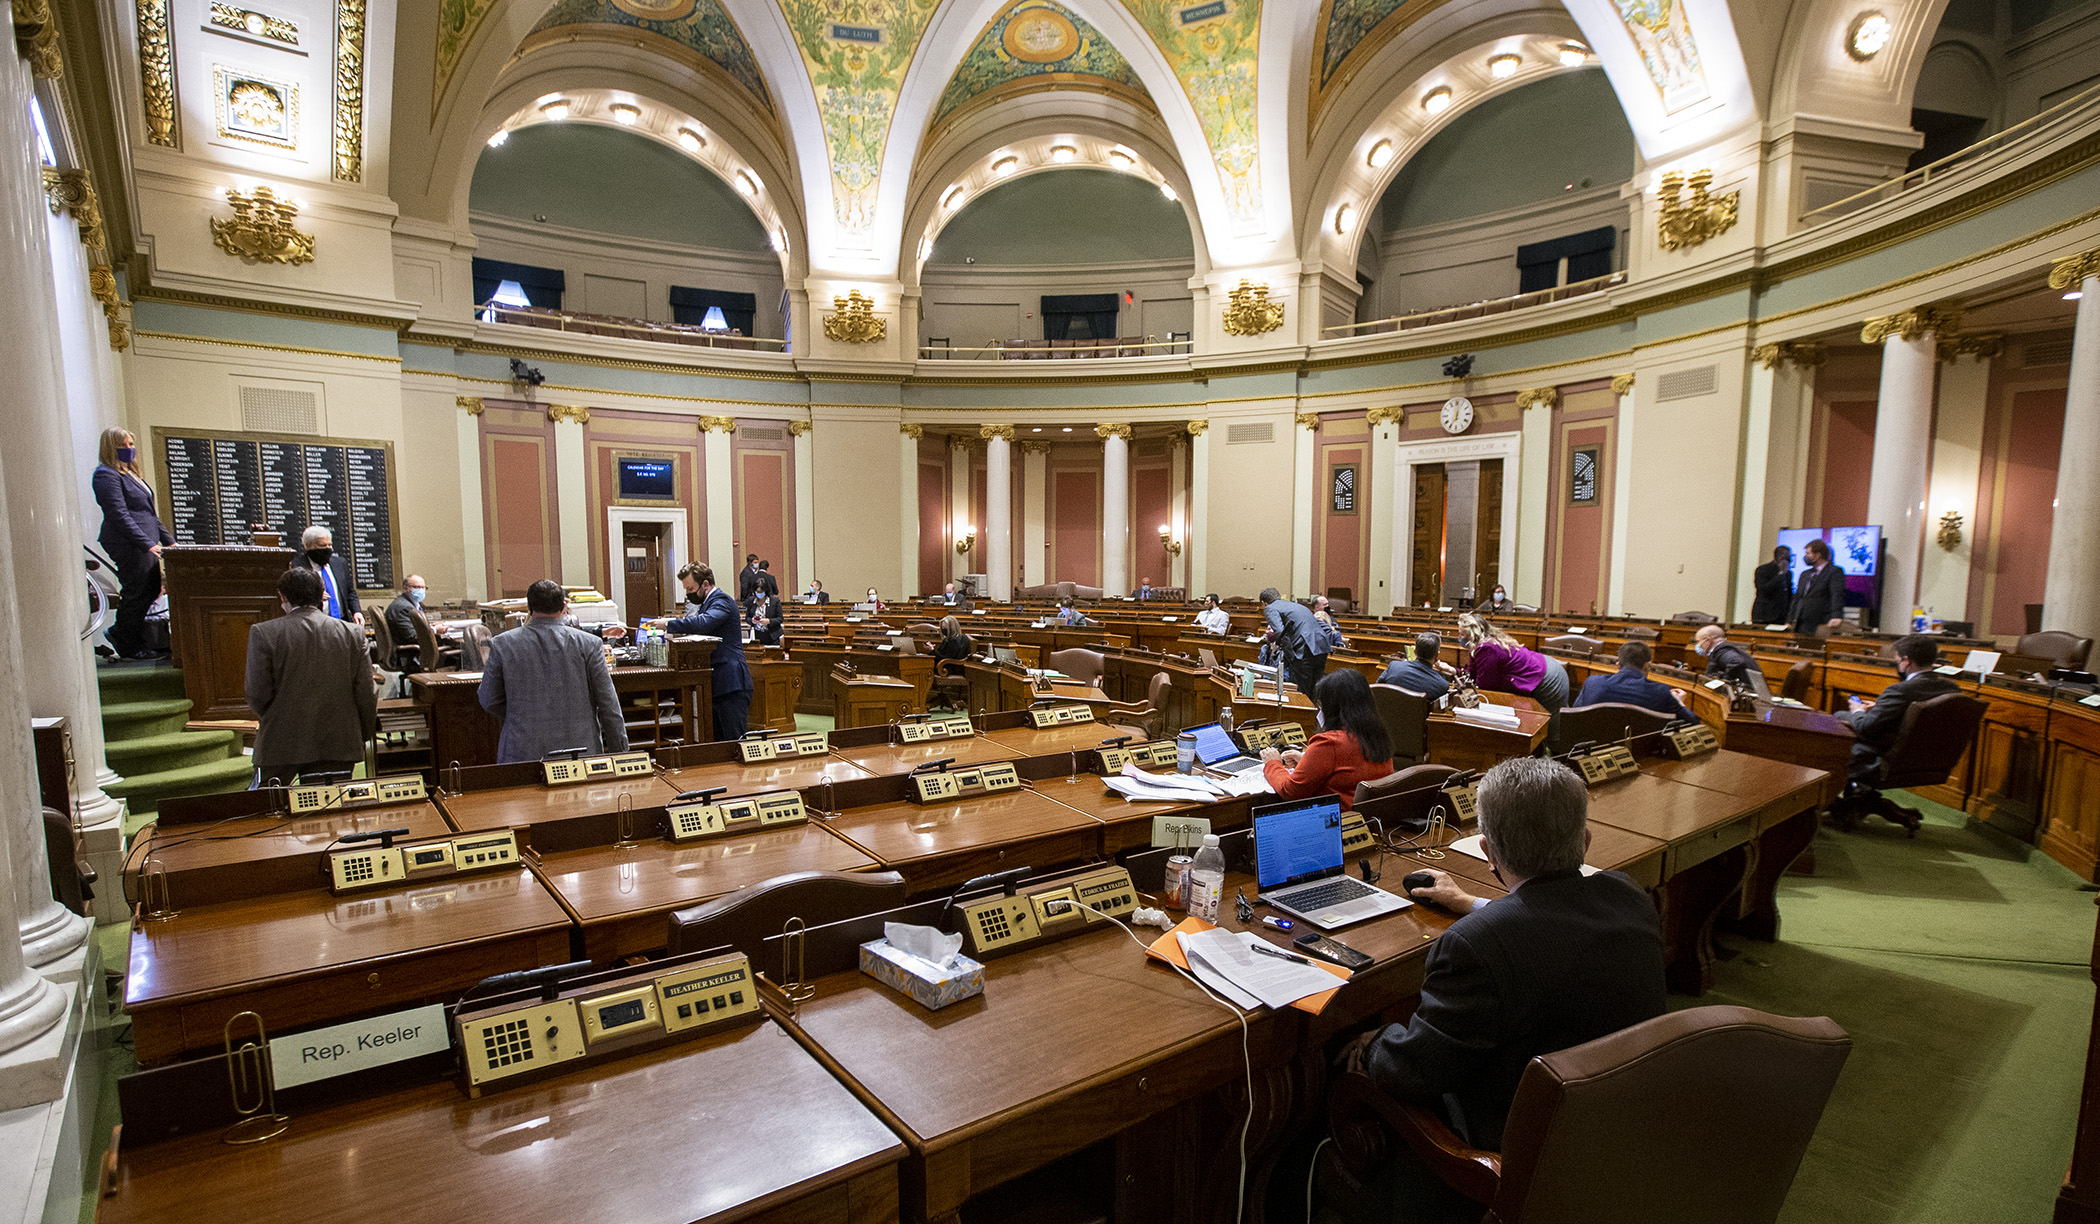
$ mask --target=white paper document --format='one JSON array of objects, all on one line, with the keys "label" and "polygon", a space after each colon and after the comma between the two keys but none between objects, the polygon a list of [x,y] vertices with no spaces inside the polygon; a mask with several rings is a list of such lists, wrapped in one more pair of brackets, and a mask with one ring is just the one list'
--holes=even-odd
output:
[{"label": "white paper document", "polygon": [[1492,704],[1484,704],[1474,708],[1456,708],[1452,711],[1455,718],[1464,721],[1509,728],[1520,727],[1520,720],[1514,708]]},{"label": "white paper document", "polygon": [[1279,952],[1251,933],[1216,928],[1207,931],[1177,934],[1178,941],[1198,979],[1245,1009],[1260,1005],[1278,1009],[1340,985],[1340,979],[1318,967],[1255,951],[1250,945],[1258,943]]}]

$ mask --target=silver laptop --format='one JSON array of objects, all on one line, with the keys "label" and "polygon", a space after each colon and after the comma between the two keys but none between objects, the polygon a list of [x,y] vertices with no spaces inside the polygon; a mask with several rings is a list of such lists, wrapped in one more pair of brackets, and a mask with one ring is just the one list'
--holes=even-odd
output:
[{"label": "silver laptop", "polygon": [[1196,756],[1205,767],[1222,772],[1236,774],[1252,769],[1260,769],[1260,759],[1244,754],[1221,724],[1213,723],[1187,729],[1196,736]]},{"label": "silver laptop", "polygon": [[1341,830],[1342,815],[1338,796],[1329,796],[1254,809],[1253,827],[1260,898],[1274,908],[1324,930],[1333,930],[1412,906],[1412,902],[1347,875]]}]

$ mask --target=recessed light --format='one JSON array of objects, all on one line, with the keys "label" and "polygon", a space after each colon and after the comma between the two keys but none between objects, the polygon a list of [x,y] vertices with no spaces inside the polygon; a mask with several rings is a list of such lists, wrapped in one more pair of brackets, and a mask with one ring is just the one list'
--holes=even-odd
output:
[{"label": "recessed light", "polygon": [[942,207],[950,209],[955,208],[961,200],[965,189],[958,185],[951,188],[942,199]]},{"label": "recessed light", "polygon": [[772,239],[772,247],[777,252],[785,253],[787,249],[787,239],[783,229],[776,228],[773,232]]},{"label": "recessed light", "polygon": [[1159,184],[1159,189],[1164,198],[1170,201],[1178,201],[1178,196],[1171,184],[1163,182]]},{"label": "recessed light", "polygon": [[1337,234],[1346,235],[1354,229],[1356,211],[1353,204],[1345,202],[1338,207],[1335,214],[1334,227]]},{"label": "recessed light", "polygon": [[747,196],[755,196],[759,189],[758,181],[748,171],[738,170],[736,177],[736,184],[739,190]]},{"label": "recessed light", "polygon": [[541,113],[547,118],[556,121],[565,120],[571,112],[571,104],[568,100],[559,98],[540,106]]},{"label": "recessed light", "polygon": [[1119,149],[1113,149],[1107,155],[1110,163],[1117,168],[1127,170],[1133,168],[1136,164],[1136,159],[1126,151]]},{"label": "recessed light", "polygon": [[1074,432],[1074,427],[1066,426],[1068,427],[1063,427],[1062,432]]},{"label": "recessed light", "polygon": [[1869,11],[1855,18],[1847,31],[1846,48],[1849,55],[1857,61],[1864,62],[1872,58],[1887,45],[1893,34],[1893,26],[1889,19],[1879,11]]},{"label": "recessed light", "polygon": [[994,162],[991,168],[994,175],[1000,177],[1010,176],[1018,169],[1019,163],[1018,157],[1008,155]]},{"label": "recessed light", "polygon": [[638,122],[641,116],[640,108],[632,104],[624,103],[612,103],[608,109],[615,121],[624,126],[632,126]]},{"label": "recessed light", "polygon": [[1078,156],[1075,148],[1071,146],[1060,145],[1052,148],[1051,157],[1054,162],[1062,164],[1072,162]]},{"label": "recessed light", "polygon": [[491,148],[500,148],[508,141],[510,133],[508,129],[499,129],[488,138],[487,146]]},{"label": "recessed light", "polygon": [[1560,45],[1557,52],[1557,59],[1562,67],[1575,67],[1580,66],[1586,62],[1588,57],[1588,49],[1578,44],[1569,43]]},{"label": "recessed light", "polygon": [[706,138],[692,128],[680,128],[676,134],[675,138],[678,144],[689,153],[699,153],[706,145]]},{"label": "recessed light", "polygon": [[1451,106],[1453,99],[1452,89],[1445,86],[1440,86],[1423,95],[1420,105],[1428,113],[1432,115],[1440,114]]},{"label": "recessed light", "polygon": [[1374,168],[1381,168],[1390,163],[1394,155],[1394,146],[1390,140],[1379,140],[1369,151],[1366,158],[1368,165]]},{"label": "recessed light", "polygon": [[1505,79],[1514,75],[1521,65],[1521,58],[1514,54],[1502,54],[1491,57],[1487,62],[1487,68],[1492,78]]},{"label": "recessed light", "polygon": [[1038,433],[1043,432],[1042,427],[1033,427],[1031,432]]}]

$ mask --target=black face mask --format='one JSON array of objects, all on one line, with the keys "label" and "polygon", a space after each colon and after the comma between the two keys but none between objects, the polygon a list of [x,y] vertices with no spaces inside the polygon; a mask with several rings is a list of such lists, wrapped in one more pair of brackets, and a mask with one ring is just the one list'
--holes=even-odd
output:
[{"label": "black face mask", "polygon": [[688,591],[685,596],[686,602],[693,605],[698,605],[704,601],[704,595],[698,591]]},{"label": "black face mask", "polygon": [[329,563],[332,556],[332,548],[314,548],[307,550],[307,556],[316,567],[326,567]]}]

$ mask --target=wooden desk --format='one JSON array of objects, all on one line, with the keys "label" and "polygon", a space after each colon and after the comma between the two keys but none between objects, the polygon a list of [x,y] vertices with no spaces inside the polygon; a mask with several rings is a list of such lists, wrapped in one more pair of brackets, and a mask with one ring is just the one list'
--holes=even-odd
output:
[{"label": "wooden desk", "polygon": [[815,822],[677,845],[657,836],[630,846],[602,845],[542,855],[537,869],[542,881],[580,921],[584,956],[600,964],[661,948],[667,943],[667,914],[774,877],[800,871],[854,871],[872,867],[875,861]]},{"label": "wooden desk", "polygon": [[137,833],[127,856],[123,884],[128,901],[139,902],[138,877],[150,860],[165,869],[171,905],[177,909],[219,901],[309,889],[327,883],[326,850],[345,834],[394,829],[409,830],[402,840],[449,835],[456,831],[432,802],[420,801],[296,818],[258,814],[210,824],[151,825]]},{"label": "wooden desk", "polygon": [[913,685],[901,679],[879,675],[855,674],[832,670],[827,675],[834,729],[887,725],[924,708],[922,703],[914,710],[917,691]]},{"label": "wooden desk", "polygon": [[1128,850],[1149,847],[1155,817],[1185,814],[1209,819],[1212,832],[1221,833],[1245,827],[1250,823],[1252,802],[1277,802],[1275,795],[1260,796],[1253,800],[1243,796],[1212,803],[1154,801],[1130,801],[1110,790],[1098,774],[1084,772],[1072,775],[1058,771],[1034,781],[1035,793],[1099,821],[1103,826],[1103,856],[1111,858]]},{"label": "wooden desk", "polygon": [[874,858],[883,868],[903,872],[913,895],[960,883],[979,875],[1027,865],[1041,873],[1057,866],[1099,857],[1104,823],[1036,793],[1022,789],[938,804],[921,805],[903,800],[848,809],[825,823],[830,830]]},{"label": "wooden desk", "polygon": [[[1591,843],[1584,862],[1601,870],[1619,871],[1651,891],[1661,886],[1665,844],[1654,838],[1592,821],[1590,826]],[[1449,841],[1478,832],[1477,826],[1465,826],[1446,841],[1442,860],[1432,861],[1409,854],[1387,857],[1390,869],[1408,871],[1432,867],[1469,881],[1468,890],[1475,884],[1502,887],[1484,860],[1449,848]]]},{"label": "wooden desk", "polygon": [[1021,757],[1046,756],[1096,748],[1105,740],[1128,735],[1135,743],[1146,739],[1142,728],[1096,721],[1042,729],[1019,727],[982,731],[977,738],[1012,749]]},{"label": "wooden desk", "polygon": [[272,1033],[450,999],[488,975],[568,960],[569,917],[529,871],[523,868],[338,896],[316,889],[185,908],[164,921],[142,921],[132,928],[125,1000],[139,1061],[146,1066],[188,1051],[220,1047],[225,1021],[242,1010],[255,1010]]},{"label": "wooden desk", "polygon": [[749,708],[747,722],[751,730],[763,729],[791,735],[796,729],[795,715],[800,705],[804,679],[800,665],[779,655],[779,648],[766,648],[764,657],[753,657],[747,652],[747,665],[753,676],[753,699]]},{"label": "wooden desk", "polygon": [[467,1100],[453,1082],[420,1085],[298,1116],[283,1137],[251,1146],[227,1147],[215,1132],[116,1151],[114,1194],[99,1202],[97,1219],[107,1224],[176,1224],[205,1218],[313,1224],[449,1224],[460,1219],[616,1221],[884,1224],[897,1220],[897,1173],[906,1147],[781,1028],[767,1021]]},{"label": "wooden desk", "polygon": [[1463,770],[1483,770],[1504,759],[1532,754],[1544,744],[1551,718],[1541,710],[1516,707],[1518,724],[1513,728],[1462,720],[1450,712],[1436,712],[1428,716],[1426,726],[1429,761]]},{"label": "wooden desk", "polygon": [[1776,895],[1779,879],[1812,843],[1818,824],[1818,813],[1843,786],[1844,773],[1726,750],[1682,761],[1655,760],[1643,762],[1643,770],[1658,777],[1730,796],[1766,797],[1764,803],[1752,812],[1756,836],[1748,845],[1749,857],[1739,905],[1720,916],[1729,929],[1769,942],[1778,938],[1780,919]]},{"label": "wooden desk", "polygon": [[959,765],[1018,759],[1024,755],[1021,751],[981,734],[966,738],[936,741],[919,744],[879,744],[860,747],[833,747],[832,754],[878,776],[908,773],[920,765],[950,757]]},{"label": "wooden desk", "polygon": [[834,755],[827,755],[760,762],[746,765],[736,760],[664,770],[662,777],[679,792],[725,787],[731,796],[755,792],[788,789],[802,790],[875,776],[867,769]]},{"label": "wooden desk", "polygon": [[[631,747],[661,746],[678,739],[695,743],[713,740],[711,671],[693,643],[671,643],[697,654],[700,664],[675,667],[619,666],[610,671],[627,719]],[[454,764],[470,766],[496,763],[502,721],[481,707],[478,694],[481,673],[432,672],[409,675],[412,698],[429,723],[434,763],[439,773]],[[673,700],[672,718],[666,720],[663,705],[666,696]],[[697,644],[711,652],[711,641]],[[637,702],[646,708],[638,714]]]},{"label": "wooden desk", "polygon": [[681,791],[661,775],[646,776],[553,786],[541,784],[442,794],[438,802],[443,812],[459,831],[503,828],[524,828],[616,812],[624,795],[635,811],[664,806]]},{"label": "wooden desk", "polygon": [[246,719],[253,716],[246,702],[245,683],[248,629],[254,624],[282,615],[275,584],[297,554],[288,548],[247,546],[167,545],[161,553],[164,586],[168,598],[172,662],[181,669],[185,695],[192,703],[191,719]]}]

